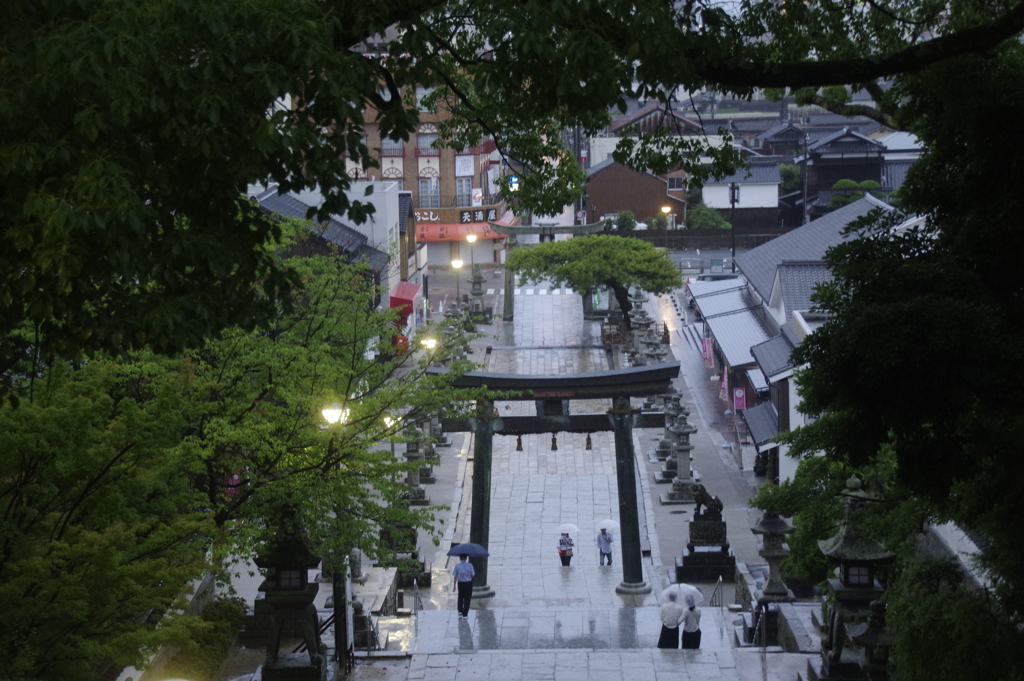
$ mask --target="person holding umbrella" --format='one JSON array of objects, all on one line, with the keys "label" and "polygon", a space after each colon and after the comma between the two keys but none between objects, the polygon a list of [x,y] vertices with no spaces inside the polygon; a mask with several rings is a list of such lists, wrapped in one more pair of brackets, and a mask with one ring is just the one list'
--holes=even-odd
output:
[{"label": "person holding umbrella", "polygon": [[685,598],[687,609],[684,614],[682,638],[682,648],[687,649],[696,649],[700,648],[701,635],[700,626],[699,628],[701,611],[696,607],[696,602],[693,595],[689,594]]},{"label": "person holding umbrella", "polygon": [[454,583],[453,586],[453,591],[458,590],[457,607],[460,617],[467,618],[472,596],[473,578],[475,575],[475,570],[472,564],[468,560],[468,555],[461,555],[460,560],[455,566],[453,570]]},{"label": "person holding umbrella", "polygon": [[612,566],[612,546],[613,538],[612,534],[606,527],[602,526],[596,540],[600,555],[599,561],[601,566],[605,565],[606,558],[608,566]]},{"label": "person holding umbrella", "polygon": [[568,532],[562,532],[558,542],[558,552],[562,566],[570,566],[571,559],[573,555],[574,542]]},{"label": "person holding umbrella", "polygon": [[663,624],[657,647],[664,648],[678,649],[680,641],[679,626],[684,620],[686,611],[678,602],[678,592],[672,592],[667,595],[666,599],[659,612],[659,616]]},{"label": "person holding umbrella", "polygon": [[449,550],[448,556],[459,556],[460,560],[453,569],[453,591],[458,591],[457,608],[460,617],[464,618],[468,617],[472,595],[475,567],[467,560],[471,556],[487,557],[489,553],[486,548],[478,544],[468,542],[456,546]]}]

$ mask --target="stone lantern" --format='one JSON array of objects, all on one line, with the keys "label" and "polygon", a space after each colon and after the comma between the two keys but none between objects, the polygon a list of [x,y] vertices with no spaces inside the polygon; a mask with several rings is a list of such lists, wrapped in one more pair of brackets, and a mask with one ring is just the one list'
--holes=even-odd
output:
[{"label": "stone lantern", "polygon": [[864,658],[861,664],[862,669],[872,681],[887,681],[888,677],[889,650],[895,641],[895,637],[888,630],[885,619],[886,605],[879,601],[872,601],[869,606],[870,614],[866,623],[851,626],[848,631],[852,641],[863,648]]},{"label": "stone lantern", "polygon": [[768,579],[758,597],[758,604],[763,605],[767,603],[786,602],[792,602],[796,600],[792,592],[782,580],[780,566],[782,561],[791,554],[785,542],[785,535],[793,532],[796,529],[776,513],[765,512],[751,531],[755,534],[761,535],[763,539],[763,545],[758,553],[768,562],[769,570]]},{"label": "stone lantern", "polygon": [[846,646],[847,625],[863,621],[870,613],[870,602],[879,600],[884,590],[876,578],[877,569],[895,559],[895,555],[887,551],[876,541],[866,535],[861,518],[863,509],[872,499],[861,487],[861,481],[854,475],[848,481],[842,496],[846,499],[845,520],[838,533],[830,539],[818,541],[819,548],[828,559],[839,566],[839,578],[828,579],[828,591],[832,601],[831,611],[824,616],[829,623],[828,635],[821,648],[821,672],[816,678],[841,679],[865,678],[857,652]]},{"label": "stone lantern", "polygon": [[778,604],[792,602],[797,600],[781,578],[781,562],[791,554],[785,543],[785,535],[796,530],[787,521],[775,513],[765,512],[751,531],[763,537],[762,547],[758,552],[769,564],[768,578],[762,590],[756,593],[758,607],[753,616],[753,631],[763,631],[765,644],[778,646],[779,616]]},{"label": "stone lantern", "polygon": [[[262,547],[255,560],[256,565],[265,571],[266,577],[258,590],[264,594],[261,609],[269,610],[270,629],[262,678],[270,681],[322,681],[326,673],[325,657],[326,649],[320,638],[317,611],[313,603],[320,585],[308,581],[308,570],[316,567],[321,561],[307,547],[293,509],[285,508],[281,513],[281,520],[274,537]],[[287,626],[303,638],[309,653],[282,653],[280,649],[282,636]]]}]

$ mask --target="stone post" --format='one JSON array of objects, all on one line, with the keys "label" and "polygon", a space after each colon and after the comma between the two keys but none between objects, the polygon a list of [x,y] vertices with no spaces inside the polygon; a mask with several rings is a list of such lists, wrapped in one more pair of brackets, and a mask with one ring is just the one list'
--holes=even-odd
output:
[{"label": "stone post", "polygon": [[623,582],[615,589],[618,594],[643,594],[651,592],[651,586],[644,581],[641,550],[635,472],[635,460],[632,430],[635,419],[635,412],[632,408],[628,397],[616,397],[608,413],[614,429],[617,482],[618,493],[623,572]]},{"label": "stone post", "polygon": [[[512,322],[514,315],[514,299],[515,273],[507,267],[505,267],[504,284],[503,321],[508,322]],[[516,236],[512,235],[508,235],[505,240],[506,258],[506,262],[513,249],[517,244]]]}]

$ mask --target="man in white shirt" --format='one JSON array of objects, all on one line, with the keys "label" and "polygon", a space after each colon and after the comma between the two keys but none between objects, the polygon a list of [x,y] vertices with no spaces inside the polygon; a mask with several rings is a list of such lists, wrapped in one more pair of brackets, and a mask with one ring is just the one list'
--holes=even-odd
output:
[{"label": "man in white shirt", "polygon": [[472,595],[473,581],[475,574],[475,570],[472,564],[468,561],[468,557],[463,555],[453,569],[454,584],[453,585],[453,591],[458,591],[457,608],[460,617],[467,618]]}]

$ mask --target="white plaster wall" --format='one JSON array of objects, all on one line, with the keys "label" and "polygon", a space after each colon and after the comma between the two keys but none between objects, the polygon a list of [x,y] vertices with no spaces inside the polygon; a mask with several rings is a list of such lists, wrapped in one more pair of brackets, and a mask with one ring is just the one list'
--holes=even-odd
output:
[{"label": "white plaster wall", "polygon": [[[736,208],[774,208],[778,206],[778,183],[762,184],[745,184],[741,184],[740,201],[736,204]],[[721,185],[705,185],[702,190],[702,202],[709,207],[717,209],[727,209],[731,208],[729,200],[729,185],[719,184]]]}]

